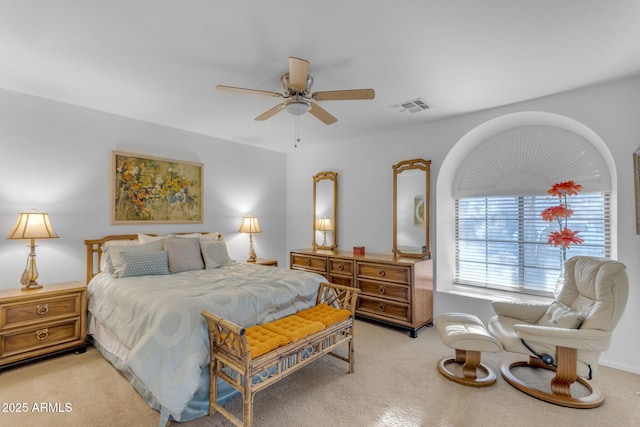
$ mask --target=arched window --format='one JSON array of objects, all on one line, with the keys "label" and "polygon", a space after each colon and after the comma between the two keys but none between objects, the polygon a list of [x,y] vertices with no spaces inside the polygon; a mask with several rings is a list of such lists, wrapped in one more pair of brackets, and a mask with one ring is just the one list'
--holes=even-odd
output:
[{"label": "arched window", "polygon": [[[560,204],[558,198],[549,196],[546,191],[555,183],[572,180],[584,186],[580,194],[569,198],[569,208],[575,212],[569,220],[569,228],[579,231],[585,243],[570,246],[566,256],[585,255],[607,257],[611,256],[611,193],[612,189],[611,174],[605,158],[592,142],[596,135],[584,131],[568,118],[565,124],[558,116],[544,113],[519,113],[521,120],[497,120],[492,124],[503,123],[489,132],[482,126],[480,132],[470,132],[471,140],[458,142],[466,146],[464,150],[453,150],[449,155],[459,156],[455,166],[445,161],[440,173],[449,176],[448,197],[438,197],[438,204],[446,200],[451,208],[453,235],[448,250],[453,254],[451,278],[455,285],[478,287],[545,295],[552,293],[561,265],[560,249],[547,244],[549,232],[559,230],[559,224],[543,221],[540,214],[544,208]],[[438,208],[438,229],[442,230],[439,219],[441,212]],[[440,251],[440,238],[438,244],[438,255],[443,255]]]}]

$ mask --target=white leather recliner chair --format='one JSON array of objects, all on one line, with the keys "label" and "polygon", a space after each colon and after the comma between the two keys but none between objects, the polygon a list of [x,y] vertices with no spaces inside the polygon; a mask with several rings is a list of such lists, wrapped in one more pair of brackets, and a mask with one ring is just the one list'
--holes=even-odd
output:
[{"label": "white leather recliner chair", "polygon": [[[488,331],[501,342],[505,351],[529,355],[528,362],[505,363],[501,368],[502,375],[512,386],[536,398],[559,405],[576,408],[593,408],[603,404],[604,396],[597,386],[587,381],[596,375],[600,353],[608,349],[612,332],[623,312],[628,298],[628,279],[625,265],[613,260],[581,256],[576,256],[565,262],[565,285],[557,299],[551,304],[531,304],[514,302],[494,301],[493,306],[497,315],[491,318],[488,324]],[[550,390],[533,387],[514,375],[513,368],[524,366],[550,369],[556,372],[555,377],[551,379]],[[577,380],[588,392],[586,396],[572,397],[571,386]]]}]

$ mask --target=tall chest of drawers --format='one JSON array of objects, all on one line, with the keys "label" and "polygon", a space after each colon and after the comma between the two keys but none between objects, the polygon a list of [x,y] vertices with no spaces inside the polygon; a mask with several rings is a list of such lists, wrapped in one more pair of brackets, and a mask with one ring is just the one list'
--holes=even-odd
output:
[{"label": "tall chest of drawers", "polygon": [[40,289],[22,291],[18,289],[0,290],[0,369],[66,351],[76,350],[82,352],[86,349],[86,316],[87,306],[86,285],[78,281],[58,284],[46,285]]},{"label": "tall chest of drawers", "polygon": [[296,250],[290,252],[290,268],[320,273],[330,282],[359,288],[361,292],[358,300],[356,312],[357,316],[395,325],[409,330],[412,337],[416,337],[418,329],[423,326],[432,324],[433,316],[433,294],[432,261],[414,258],[396,258],[392,255],[377,254],[355,255],[348,251]]}]

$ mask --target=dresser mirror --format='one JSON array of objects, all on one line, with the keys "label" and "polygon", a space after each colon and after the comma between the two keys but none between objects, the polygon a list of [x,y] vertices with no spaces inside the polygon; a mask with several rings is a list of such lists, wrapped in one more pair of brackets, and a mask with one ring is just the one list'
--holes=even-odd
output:
[{"label": "dresser mirror", "polygon": [[430,235],[429,231],[430,219],[430,160],[414,159],[399,162],[393,166],[393,251],[395,256],[423,258],[430,257]]},{"label": "dresser mirror", "polygon": [[314,250],[321,249],[335,249],[337,246],[337,231],[338,227],[337,208],[337,172],[325,171],[317,174],[313,176],[313,246]]}]

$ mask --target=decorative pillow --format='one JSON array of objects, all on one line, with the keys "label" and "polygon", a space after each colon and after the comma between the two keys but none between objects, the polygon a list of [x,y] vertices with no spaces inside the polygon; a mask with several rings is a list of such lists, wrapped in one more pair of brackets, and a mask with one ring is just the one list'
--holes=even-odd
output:
[{"label": "decorative pillow", "polygon": [[544,315],[538,320],[537,324],[541,326],[546,326],[563,328],[574,329],[578,329],[584,320],[584,315],[580,314],[564,304],[558,302],[554,302],[549,307]]},{"label": "decorative pillow", "polygon": [[140,233],[138,233],[138,239],[140,243],[149,243],[154,241],[158,241],[168,237],[170,236],[153,236]]},{"label": "decorative pillow", "polygon": [[215,241],[222,240],[221,234],[218,232],[211,232],[207,234],[201,234],[199,237],[201,241]]},{"label": "decorative pillow", "polygon": [[120,245],[112,245],[108,246],[108,250],[109,258],[113,268],[113,273],[116,277],[120,277],[121,272],[124,265],[121,255],[122,252],[156,252],[164,250],[161,240],[149,243],[118,246]]},{"label": "decorative pillow", "polygon": [[224,241],[204,240],[201,237],[200,242],[200,246],[206,269],[214,269],[231,263],[232,261],[228,254],[226,245]]},{"label": "decorative pillow", "polygon": [[110,240],[105,242],[102,246],[102,255],[100,259],[100,272],[107,272],[110,274],[114,274],[113,267],[108,250],[109,246],[123,246],[138,245],[140,242],[137,240],[130,240]]},{"label": "decorative pillow", "polygon": [[123,261],[123,266],[120,275],[121,278],[132,277],[158,275],[169,275],[168,260],[168,255],[166,251],[159,251],[157,252],[121,252],[120,255]]},{"label": "decorative pillow", "polygon": [[168,253],[169,263],[169,271],[172,273],[203,269],[204,265],[203,259],[200,250],[199,239],[195,238],[180,238],[176,237],[163,239],[161,244]]}]

